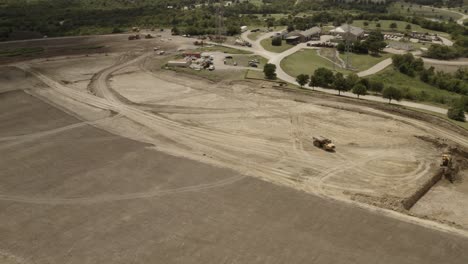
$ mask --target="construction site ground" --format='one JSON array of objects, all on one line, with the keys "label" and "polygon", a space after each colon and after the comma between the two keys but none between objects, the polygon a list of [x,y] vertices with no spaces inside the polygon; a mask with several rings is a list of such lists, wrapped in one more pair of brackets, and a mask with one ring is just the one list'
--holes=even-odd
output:
[{"label": "construction site ground", "polygon": [[[411,196],[439,171],[440,150],[434,142],[439,140],[466,148],[467,137],[442,125],[425,122],[371,106],[322,94],[311,95],[272,88],[270,83],[228,79],[215,83],[195,76],[164,70],[161,61],[168,57],[158,55],[151,49],[157,45],[173,56],[178,48],[191,45],[184,37],[134,41],[111,39],[108,50],[94,54],[76,54],[58,57],[8,60],[0,70],[0,167],[0,260],[8,263],[145,263],[156,260],[167,263],[305,263],[314,258],[315,263],[466,263],[468,242],[463,230],[439,223],[378,210],[361,204],[372,203],[389,209]],[[326,152],[313,146],[312,137],[319,135],[329,137],[337,147],[336,153]],[[455,219],[456,227],[466,227],[466,223]],[[456,214],[468,214],[454,207]]]}]

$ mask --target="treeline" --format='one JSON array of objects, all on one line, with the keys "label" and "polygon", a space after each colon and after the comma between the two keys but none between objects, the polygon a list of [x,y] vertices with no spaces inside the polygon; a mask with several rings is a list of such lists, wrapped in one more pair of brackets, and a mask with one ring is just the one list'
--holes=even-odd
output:
[{"label": "treeline", "polygon": [[392,55],[393,66],[400,72],[411,77],[419,76],[419,79],[424,82],[440,89],[463,95],[468,95],[468,70],[461,68],[452,74],[439,71],[436,72],[433,67],[425,69],[423,60],[419,58],[416,58],[410,53],[403,55]]}]

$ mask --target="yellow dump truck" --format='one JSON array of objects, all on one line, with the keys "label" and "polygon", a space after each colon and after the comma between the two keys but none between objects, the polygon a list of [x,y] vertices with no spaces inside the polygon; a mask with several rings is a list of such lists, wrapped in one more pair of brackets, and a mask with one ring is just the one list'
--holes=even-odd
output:
[{"label": "yellow dump truck", "polygon": [[321,136],[317,136],[319,137],[313,137],[313,145],[317,147],[325,150],[331,152],[335,151],[335,146],[332,142],[331,140]]}]

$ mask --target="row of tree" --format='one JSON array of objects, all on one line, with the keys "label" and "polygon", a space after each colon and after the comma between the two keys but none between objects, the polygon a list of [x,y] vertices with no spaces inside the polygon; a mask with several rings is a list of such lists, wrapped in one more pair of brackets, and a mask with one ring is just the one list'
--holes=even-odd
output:
[{"label": "row of tree", "polygon": [[392,58],[394,68],[400,72],[411,77],[419,76],[420,80],[440,89],[464,95],[468,95],[468,70],[461,68],[454,73],[448,73],[440,71],[435,71],[434,66],[427,69],[424,66],[424,61],[420,58],[416,58],[410,53],[402,55],[393,55]]},{"label": "row of tree", "polygon": [[350,91],[358,97],[366,95],[370,91],[381,93],[383,98],[388,99],[390,103],[393,100],[400,101],[403,97],[402,91],[392,86],[386,87],[385,88],[382,82],[359,77],[355,74],[350,74],[345,77],[342,73],[338,72],[334,74],[332,71],[326,68],[317,68],[312,75],[301,74],[296,77],[296,81],[301,87],[301,88],[308,84],[311,87],[320,87],[333,89],[337,90],[339,96],[343,92]]}]

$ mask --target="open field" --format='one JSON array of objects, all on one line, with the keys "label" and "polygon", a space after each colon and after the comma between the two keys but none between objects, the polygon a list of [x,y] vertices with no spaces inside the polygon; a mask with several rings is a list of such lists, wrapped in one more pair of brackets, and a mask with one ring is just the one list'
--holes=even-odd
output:
[{"label": "open field", "polygon": [[300,74],[306,74],[310,75],[318,68],[322,67],[326,68],[340,72],[346,73],[350,73],[352,71],[344,70],[338,66],[334,67],[332,62],[326,59],[321,57],[317,54],[317,50],[313,49],[305,49],[297,52],[287,57],[281,62],[281,66],[285,72],[292,76],[296,76]]},{"label": "open field", "polygon": [[[379,23],[381,24],[380,30],[385,31],[392,32],[392,31],[404,33],[408,31],[405,28],[407,24],[411,24],[411,30],[409,31],[427,32],[437,34],[445,37],[450,38],[449,34],[448,34],[444,32],[435,31],[427,29],[422,28],[418,25],[410,23],[403,21],[390,20],[368,21],[369,23],[368,27],[364,26],[364,20],[354,20],[352,24],[353,26],[360,27],[364,29],[369,29],[373,30],[377,29],[376,24]],[[391,29],[390,27],[391,23],[395,23],[397,24],[397,28],[395,29]]]},{"label": "open field", "polygon": [[451,18],[454,20],[459,20],[462,16],[458,14],[445,10],[430,7],[426,6],[421,6],[417,4],[410,4],[402,2],[393,3],[389,9],[389,13],[399,14],[404,15],[414,15],[423,17],[436,19],[440,20],[447,21]]},{"label": "open field", "polygon": [[370,77],[371,79],[375,79],[383,82],[387,85],[391,85],[406,91],[416,100],[419,100],[441,105],[450,105],[452,101],[460,97],[460,95],[455,93],[448,92],[448,91],[439,89],[435,87],[420,81],[418,77],[413,78],[398,72],[391,67],[377,74]]},{"label": "open field", "polygon": [[253,41],[257,40],[263,33],[264,35],[264,32],[256,31],[258,32],[255,32],[248,34],[248,38]]},{"label": "open field", "polygon": [[[164,134],[164,122],[158,125],[158,132],[179,143],[175,145],[159,142],[158,148],[164,149],[174,155],[182,155],[197,159],[196,153],[202,151],[212,157],[214,164],[225,166],[238,170],[244,174],[252,175],[286,185],[293,184],[309,190],[340,194],[345,190],[374,195],[378,193],[386,193],[391,196],[405,198],[419,182],[429,175],[431,165],[436,153],[431,146],[417,140],[413,143],[408,143],[406,133],[425,133],[402,124],[399,131],[393,131],[394,123],[379,115],[369,114],[365,121],[354,120],[355,114],[330,108],[324,108],[292,101],[273,99],[261,94],[253,96],[242,92],[251,90],[248,84],[225,85],[222,81],[214,91],[206,88],[208,84],[201,80],[185,79],[179,75],[161,71],[156,60],[147,60],[138,68],[116,71],[108,82],[111,90],[135,103],[144,103],[149,112],[154,108],[157,113],[174,122],[195,125],[181,129],[188,135]],[[317,131],[314,133],[327,135],[340,144],[340,154],[332,155],[316,149],[310,144],[310,137],[304,131]],[[409,175],[404,186],[398,189],[388,188],[383,186],[394,186],[393,174]],[[404,157],[391,149],[415,144],[420,145],[419,149],[413,149]],[[255,166],[242,160],[238,160],[234,156],[249,156],[251,160],[261,161],[262,167]],[[365,162],[367,169],[353,172],[348,166],[357,162]],[[337,118],[332,128],[319,120],[331,114]],[[367,173],[372,179],[373,169],[389,177],[382,176],[379,182],[366,180]],[[335,167],[350,164],[330,174],[325,173],[324,165]],[[193,143],[189,139],[199,133],[207,133],[207,138]],[[383,139],[373,139],[380,144],[375,146],[366,139],[380,135]],[[406,165],[399,168],[384,165],[400,161]],[[359,159],[365,153],[371,153],[372,162]],[[32,64],[33,68],[47,68],[47,61],[36,64]],[[345,138],[340,136],[344,127],[348,131]],[[149,68],[149,72],[139,72],[141,67]],[[93,90],[96,94],[106,95],[102,90]],[[185,151],[187,148],[197,150],[193,153]],[[378,126],[379,132],[372,131]],[[381,159],[380,164],[373,159]],[[359,132],[364,130],[371,134]],[[403,183],[400,178],[398,185]],[[387,139],[391,133],[391,140]]]},{"label": "open field", "polygon": [[360,72],[368,69],[380,62],[386,59],[391,57],[391,54],[385,53],[381,53],[377,56],[375,56],[364,54],[349,53],[347,54],[340,54],[341,59],[346,62],[349,57],[349,67],[354,70]]},{"label": "open field", "polygon": [[[191,160],[162,153],[146,144],[123,138],[87,125],[82,125],[50,135],[20,140],[13,145],[4,142],[0,143],[0,153],[15,151],[31,162],[28,166],[10,156],[0,161],[1,165],[8,164],[8,171],[1,172],[0,219],[0,259],[4,264],[81,263],[147,263],[156,260],[166,263],[218,263],[227,259],[247,263],[302,263],[311,258],[317,263],[348,263],[349,258],[361,263],[374,263],[378,259],[380,263],[438,263],[443,260],[452,263],[464,263],[463,253],[468,247],[468,240],[373,213],[249,177],[245,177],[231,170],[218,168]],[[80,124],[78,120],[65,115],[59,118]],[[35,99],[34,103],[39,109],[43,103]],[[76,147],[70,152],[69,142],[75,143]],[[341,224],[344,218],[348,224]]]},{"label": "open field", "polygon": [[[114,43],[110,54],[35,59],[0,68],[0,101],[0,169],[0,261],[8,264],[119,263],[304,263],[312,260],[316,263],[406,263],[417,264],[448,263],[465,264],[468,239],[464,232],[444,225],[377,208],[368,204],[405,211],[404,204],[439,171],[440,147],[435,142],[466,147],[468,143],[466,134],[443,122],[429,122],[419,115],[417,120],[389,106],[307,91],[275,89],[265,81],[243,80],[243,69],[232,75],[228,68],[211,72],[226,78],[208,81],[206,77],[163,69],[162,65],[173,56],[178,56],[177,49],[189,47],[192,40],[180,37],[142,42],[141,47],[132,48],[133,42]],[[313,146],[312,136],[328,136],[337,146],[337,152],[327,152]],[[167,51],[167,56],[156,55],[152,48],[156,45]],[[455,222],[465,228],[463,220]]]},{"label": "open field", "polygon": [[285,51],[295,46],[291,45],[287,44],[285,40],[282,41],[282,45],[280,46],[273,46],[271,43],[272,39],[270,38],[266,38],[268,39],[263,39],[260,43],[264,49],[271,52],[280,53]]}]

